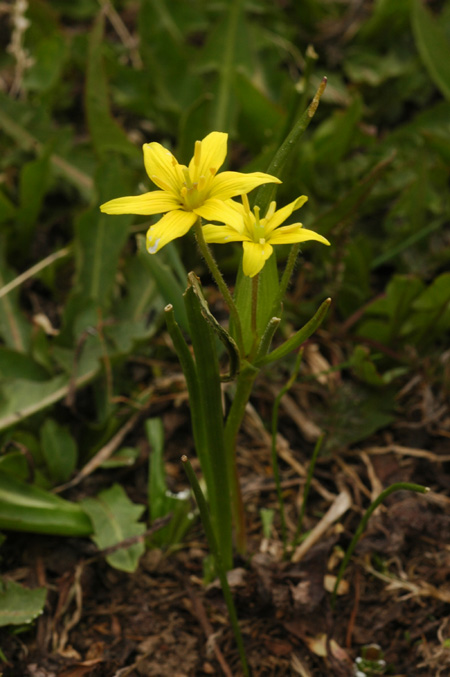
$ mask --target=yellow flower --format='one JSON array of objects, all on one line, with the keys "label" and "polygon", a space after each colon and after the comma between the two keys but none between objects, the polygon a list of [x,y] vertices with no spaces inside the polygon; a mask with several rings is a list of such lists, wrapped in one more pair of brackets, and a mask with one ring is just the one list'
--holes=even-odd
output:
[{"label": "yellow flower", "polygon": [[203,227],[203,233],[207,243],[223,243],[237,241],[243,241],[243,271],[246,276],[253,277],[260,272],[266,261],[271,255],[273,251],[273,245],[298,243],[310,240],[315,240],[327,245],[331,244],[328,240],[316,232],[304,229],[301,223],[297,223],[281,227],[280,226],[295,210],[300,208],[307,200],[307,196],[302,196],[281,209],[276,210],[276,203],[272,201],[264,218],[260,218],[259,207],[254,207],[253,213],[250,209],[247,196],[242,195],[242,205],[232,200],[228,200],[228,206],[232,207],[234,212],[233,216],[227,220],[222,220],[228,225],[220,226],[208,224]]},{"label": "yellow flower", "polygon": [[228,134],[219,132],[212,132],[201,141],[196,141],[194,155],[188,166],[180,165],[171,152],[156,142],[143,145],[145,168],[150,179],[161,189],[136,196],[116,198],[100,206],[101,211],[110,214],[164,215],[155,225],[151,226],[147,234],[147,248],[150,253],[155,253],[170,241],[186,234],[200,216],[208,220],[226,222],[233,210],[223,202],[234,196],[245,194],[261,184],[270,182],[280,183],[278,178],[259,172],[245,174],[228,171],[216,174],[226,158]]}]

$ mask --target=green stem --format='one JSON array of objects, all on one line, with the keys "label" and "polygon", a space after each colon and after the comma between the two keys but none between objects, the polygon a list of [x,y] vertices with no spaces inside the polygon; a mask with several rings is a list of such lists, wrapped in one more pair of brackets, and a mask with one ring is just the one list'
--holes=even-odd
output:
[{"label": "green stem", "polygon": [[282,397],[286,394],[296,380],[300,367],[303,352],[302,348],[297,355],[295,366],[292,374],[288,381],[275,398],[272,413],[272,443],[271,452],[272,466],[279,506],[284,557],[286,556],[287,548],[287,532],[283,498],[282,494],[279,470],[277,454],[276,439],[278,427],[278,417],[279,409]]},{"label": "green stem", "polygon": [[324,439],[323,433],[317,440],[311,459],[308,470],[304,491],[302,504],[295,536],[292,544],[292,548],[295,549],[299,542],[305,513],[306,509],[307,501],[317,459]]},{"label": "green stem", "polygon": [[284,128],[284,132],[281,138],[284,138],[289,132],[293,126],[297,116],[305,110],[307,104],[310,81],[315,61],[316,61],[318,57],[312,45],[308,45],[305,54],[305,64],[301,80],[302,84],[302,92],[296,93]]},{"label": "green stem", "polygon": [[245,677],[249,677],[250,673],[246,657],[245,649],[242,636],[240,629],[235,606],[226,575],[226,570],[223,563],[221,553],[217,543],[211,523],[207,504],[194,471],[187,456],[183,455],[181,459],[184,465],[185,470],[193,491],[199,510],[204,530],[212,553],[215,561],[216,571],[220,581],[229,616],[239,653],[243,670]]},{"label": "green stem", "polygon": [[368,520],[377,507],[392,493],[399,490],[406,490],[413,491],[424,494],[430,491],[428,487],[411,483],[404,482],[400,482],[392,485],[383,491],[369,507],[361,520],[359,525],[353,537],[342,562],[337,577],[332,596],[331,604],[334,609],[337,592],[339,585],[348,563],[359,540],[367,525]]},{"label": "green stem", "polygon": [[199,415],[202,419],[204,437],[201,441],[205,446],[205,453],[208,458],[207,463],[210,468],[210,482],[207,487],[213,525],[224,563],[229,570],[232,566],[232,515],[230,503],[230,489],[228,479],[228,463],[225,446],[220,371],[216,348],[216,336],[203,315],[201,302],[192,285],[189,285],[184,295],[192,346],[194,351],[197,379]]},{"label": "green stem", "polygon": [[[266,171],[270,174],[279,178],[288,159],[295,148],[295,146],[309,125],[318,107],[322,95],[325,89],[327,81],[327,77],[324,77],[311,103],[305,112],[299,117],[291,131],[280,146]],[[277,184],[265,184],[258,189],[255,200],[255,204],[259,205],[262,213],[266,213],[270,203],[273,199],[277,188]]]},{"label": "green stem", "polygon": [[173,307],[170,303],[165,309],[165,314],[166,324],[185,377],[189,395],[190,413],[192,428],[196,450],[206,482],[206,486],[209,488],[213,486],[213,482],[210,458],[208,451],[200,392],[196,366],[191,353],[178,324],[175,319]]},{"label": "green stem", "polygon": [[214,278],[219,289],[224,299],[228,306],[231,316],[233,320],[236,332],[236,339],[241,355],[244,355],[244,348],[240,318],[235,304],[231,294],[220,271],[209,247],[204,239],[200,217],[194,226],[194,230],[198,245],[211,273]]},{"label": "green stem", "polygon": [[235,527],[236,543],[237,548],[240,552],[244,552],[246,548],[245,522],[242,498],[236,462],[236,445],[237,435],[243,419],[245,411],[258,370],[249,363],[242,363],[242,368],[237,380],[235,395],[226,421],[224,437],[228,468],[228,476],[230,485],[233,517]]},{"label": "green stem", "polygon": [[258,293],[258,285],[259,275],[255,275],[252,279],[252,296],[251,319],[251,327],[252,333],[254,337],[254,340],[257,339],[257,315]]},{"label": "green stem", "polygon": [[280,283],[279,289],[276,298],[272,307],[272,311],[273,315],[279,312],[279,309],[284,297],[293,272],[300,248],[300,243],[292,244],[288,258]]}]

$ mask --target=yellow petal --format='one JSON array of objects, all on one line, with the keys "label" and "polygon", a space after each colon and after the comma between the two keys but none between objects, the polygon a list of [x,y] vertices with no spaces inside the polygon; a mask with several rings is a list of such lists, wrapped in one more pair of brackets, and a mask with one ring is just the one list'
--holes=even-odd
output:
[{"label": "yellow petal", "polygon": [[330,246],[330,242],[323,236],[313,231],[303,228],[302,224],[298,223],[276,229],[270,236],[270,244],[283,244],[298,243],[311,240],[317,241]]},{"label": "yellow petal", "polygon": [[147,173],[150,179],[161,189],[172,193],[178,197],[183,181],[183,176],[181,168],[173,154],[159,143],[154,142],[147,144],[143,144],[144,162]]},{"label": "yellow petal", "polygon": [[155,191],[136,196],[130,196],[114,199],[101,205],[100,210],[105,213],[110,214],[129,214],[150,215],[163,213],[174,209],[178,209],[180,205],[179,201],[172,195],[163,191]]},{"label": "yellow petal", "polygon": [[223,226],[217,226],[210,224],[206,224],[202,229],[205,240],[209,243],[226,243],[236,241],[240,241],[249,240],[248,236],[235,230],[235,229],[227,225]]},{"label": "yellow petal", "polygon": [[216,198],[208,198],[203,205],[194,209],[194,212],[206,220],[211,221],[218,221],[231,226],[240,232],[243,232],[244,228],[243,216],[231,205],[231,201],[225,202]]},{"label": "yellow petal", "polygon": [[273,251],[273,247],[267,243],[261,244],[244,240],[243,245],[244,254],[243,257],[243,271],[246,276],[253,277],[260,272],[264,265],[266,260],[270,257]]},{"label": "yellow petal", "polygon": [[200,142],[199,151],[197,146],[195,150],[194,155],[189,165],[189,172],[194,183],[202,176],[209,178],[214,175],[223,164],[227,153],[227,144],[228,134],[220,132],[211,132]]},{"label": "yellow petal", "polygon": [[155,253],[171,241],[182,236],[187,233],[197,220],[197,216],[191,212],[187,212],[182,210],[178,210],[170,212],[164,216],[154,225],[150,227],[147,233],[146,242],[147,251],[152,254]]},{"label": "yellow petal", "polygon": [[227,171],[217,175],[212,183],[210,191],[210,197],[215,197],[222,200],[226,200],[234,196],[245,194],[249,192],[256,187],[266,183],[282,183],[279,179],[270,175],[260,172],[245,174],[237,172],[231,172]]},{"label": "yellow petal", "polygon": [[293,211],[298,209],[308,200],[307,196],[301,196],[295,200],[284,207],[276,211],[268,220],[265,226],[265,232],[268,236],[273,230],[279,226],[291,215]]}]

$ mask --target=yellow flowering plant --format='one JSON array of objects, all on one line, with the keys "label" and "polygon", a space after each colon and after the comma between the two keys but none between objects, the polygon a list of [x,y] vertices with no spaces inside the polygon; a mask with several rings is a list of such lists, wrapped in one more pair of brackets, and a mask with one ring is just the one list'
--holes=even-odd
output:
[{"label": "yellow flowering plant", "polygon": [[[170,150],[155,142],[143,145],[145,167],[149,177],[158,189],[139,195],[116,198],[102,205],[101,211],[111,214],[163,215],[148,229],[146,243],[148,254],[155,254],[168,243],[193,229],[201,253],[222,294],[230,312],[230,327],[226,330],[213,316],[204,297],[200,282],[194,273],[190,273],[184,298],[191,349],[177,322],[172,305],[166,307],[167,326],[186,378],[195,446],[206,484],[213,538],[217,543],[216,567],[220,559],[225,569],[231,568],[233,559],[233,527],[235,545],[240,552],[245,551],[245,521],[235,454],[237,436],[256,376],[263,366],[281,358],[299,347],[320,326],[331,300],[326,300],[307,324],[272,352],[271,343],[280,321],[281,302],[291,275],[300,243],[311,240],[328,245],[328,240],[318,233],[304,228],[301,223],[284,224],[308,200],[304,195],[278,209],[274,198],[277,184],[281,183],[279,176],[289,155],[314,114],[325,86],[323,82],[307,111],[298,121],[269,166],[268,172],[243,173],[232,171],[219,171],[226,159],[228,134],[215,131],[195,143],[194,154],[188,165],[180,164]],[[229,289],[209,247],[210,243],[222,244],[241,241],[243,248],[242,268],[238,276],[234,294]],[[277,244],[293,244],[282,278],[278,279],[273,251]],[[234,394],[225,416],[222,404],[222,380],[235,380]],[[220,373],[217,338],[222,342],[229,356],[229,373],[225,376]],[[273,281],[266,299],[263,293],[258,300],[258,287],[264,284],[266,269],[268,279]],[[251,209],[247,193],[259,187],[255,205]]]}]

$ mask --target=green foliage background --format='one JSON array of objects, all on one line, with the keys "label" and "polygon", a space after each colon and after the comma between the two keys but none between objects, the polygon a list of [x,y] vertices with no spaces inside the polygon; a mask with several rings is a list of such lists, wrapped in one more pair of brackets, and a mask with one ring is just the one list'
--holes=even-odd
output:
[{"label": "green foliage background", "polygon": [[[304,193],[310,197],[301,214],[305,225],[329,237],[332,248],[305,247],[293,287],[303,290],[301,303],[286,299],[284,334],[302,325],[326,296],[335,300],[325,328],[339,345],[350,378],[315,417],[330,433],[328,449],[359,441],[394,419],[394,395],[421,359],[431,381],[448,386],[448,362],[442,361],[450,328],[450,235],[449,231],[450,101],[450,5],[413,0],[350,2],[315,0],[205,2],[201,0],[137,0],[116,2],[33,0],[26,11],[28,25],[17,46],[0,52],[0,448],[0,473],[48,489],[73,477],[139,408],[148,403],[161,360],[172,361],[175,356],[159,341],[162,308],[171,301],[180,324],[186,325],[180,298],[188,270],[205,273],[189,236],[167,247],[155,258],[144,253],[141,236],[151,222],[141,217],[112,217],[99,213],[99,204],[111,198],[153,188],[144,171],[140,144],[156,140],[171,148],[181,161],[189,161],[195,140],[216,129],[230,132],[228,167],[244,171],[265,170],[276,149],[326,74],[329,82],[316,116],[292,158],[277,199],[285,203]],[[231,282],[239,262],[239,246],[216,248],[220,263]],[[1,35],[5,47],[14,41],[14,3]],[[305,78],[305,53],[310,44],[316,53],[312,75]],[[15,278],[42,261],[41,269],[17,285]],[[281,269],[288,252],[279,247],[278,262]],[[137,362],[151,366],[135,370]]]}]

